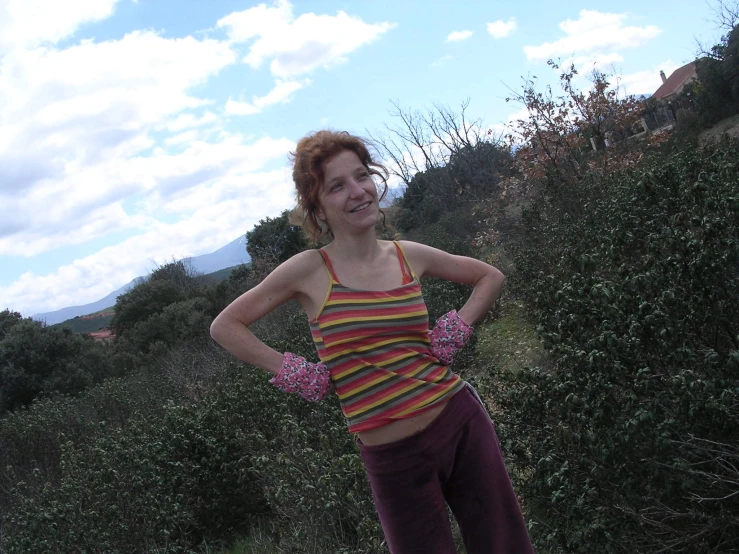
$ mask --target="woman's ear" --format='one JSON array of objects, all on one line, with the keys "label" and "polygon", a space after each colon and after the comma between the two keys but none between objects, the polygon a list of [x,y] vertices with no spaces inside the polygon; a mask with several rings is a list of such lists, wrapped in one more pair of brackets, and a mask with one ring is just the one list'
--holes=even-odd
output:
[{"label": "woman's ear", "polygon": [[320,208],[318,208],[316,212],[316,217],[322,221],[326,222],[326,217],[322,209]]}]

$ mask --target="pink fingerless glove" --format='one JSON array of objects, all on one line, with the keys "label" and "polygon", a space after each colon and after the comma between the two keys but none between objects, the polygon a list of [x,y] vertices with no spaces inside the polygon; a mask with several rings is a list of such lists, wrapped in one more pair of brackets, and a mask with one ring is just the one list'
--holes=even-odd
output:
[{"label": "pink fingerless glove", "polygon": [[281,391],[289,393],[295,393],[307,400],[313,402],[321,401],[331,393],[333,388],[331,383],[329,371],[325,364],[309,362],[304,358],[287,351],[284,355],[281,369],[269,382],[276,386]]},{"label": "pink fingerless glove", "polygon": [[462,347],[466,345],[473,333],[473,328],[461,319],[456,310],[452,310],[438,319],[434,328],[430,331],[429,336],[431,344],[432,353],[439,361],[445,365],[451,365],[455,355]]}]

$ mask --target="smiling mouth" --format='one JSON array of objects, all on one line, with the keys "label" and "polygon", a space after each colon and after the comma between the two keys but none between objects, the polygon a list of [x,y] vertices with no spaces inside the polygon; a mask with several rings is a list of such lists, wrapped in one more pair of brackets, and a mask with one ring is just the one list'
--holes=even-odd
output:
[{"label": "smiling mouth", "polygon": [[372,204],[369,202],[365,202],[367,203],[362,204],[351,210],[350,209],[350,213],[353,213],[361,211],[369,207]]}]

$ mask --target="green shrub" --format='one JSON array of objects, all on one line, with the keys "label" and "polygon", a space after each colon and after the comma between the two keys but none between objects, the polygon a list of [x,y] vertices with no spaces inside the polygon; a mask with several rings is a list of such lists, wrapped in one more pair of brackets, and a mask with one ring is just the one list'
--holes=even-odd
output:
[{"label": "green shrub", "polygon": [[365,472],[353,437],[347,433],[346,425],[335,398],[317,405],[311,405],[298,399],[287,397],[280,399],[290,405],[278,413],[272,425],[280,430],[269,438],[270,448],[263,451],[255,460],[256,471],[265,485],[265,492],[271,511],[276,517],[273,524],[275,531],[281,537],[280,546],[291,552],[303,552],[306,545],[311,545],[310,551],[365,553],[384,552],[381,541],[383,536],[376,513]]},{"label": "green shrub", "polygon": [[[2,422],[0,437],[17,455],[4,460],[18,464],[5,470],[5,485],[10,491],[3,497],[3,548],[8,554],[42,552],[191,552],[205,542],[219,541],[235,532],[247,533],[256,516],[269,515],[281,548],[298,551],[308,540],[325,547],[327,551],[377,552],[382,537],[362,465],[335,399],[316,405],[282,393],[269,384],[265,373],[226,361],[225,356],[213,356],[218,383],[193,389],[194,381],[176,383],[177,365],[187,374],[188,354],[172,358],[159,377],[176,391],[192,393],[192,400],[167,404],[163,396],[146,400],[160,408],[130,415],[122,425],[100,421],[112,413],[97,404],[116,389],[124,404],[133,400],[126,386],[134,376],[102,386],[80,397],[43,403]],[[45,448],[54,451],[42,460],[21,458],[23,431],[39,440],[38,457]],[[203,366],[207,355],[191,356],[192,365]],[[76,422],[81,425],[73,439],[63,431],[74,431]],[[301,351],[300,344],[292,345],[292,351]]]},{"label": "green shrub", "polygon": [[739,226],[739,146],[735,143],[697,151],[680,152],[662,160],[651,160],[633,172],[617,175],[606,181],[587,180],[571,192],[585,208],[579,213],[532,211],[529,215],[530,248],[517,252],[516,290],[538,312],[540,335],[557,360],[555,370],[529,369],[515,376],[500,375],[506,382],[495,394],[508,413],[499,428],[504,447],[527,478],[518,484],[520,492],[544,524],[535,528],[539,545],[571,552],[719,552],[739,548],[739,512],[735,446],[739,432]]},{"label": "green shrub", "polygon": [[247,524],[250,514],[262,513],[266,508],[261,487],[251,470],[251,457],[257,447],[265,448],[255,422],[269,412],[263,404],[254,400],[250,383],[236,379],[227,385],[219,386],[197,403],[166,408],[161,416],[152,418],[135,417],[122,427],[103,434],[93,441],[83,441],[78,445],[61,436],[60,479],[58,486],[50,483],[34,496],[22,481],[14,488],[10,516],[4,521],[6,552],[146,552],[166,545],[170,552],[186,552],[204,539]]},{"label": "green shrub", "polygon": [[111,375],[113,371],[106,346],[74,333],[68,329],[56,327],[48,327],[41,323],[30,319],[13,319],[6,316],[2,318],[4,322],[0,344],[0,413],[28,405],[37,397],[60,393],[75,394]]}]

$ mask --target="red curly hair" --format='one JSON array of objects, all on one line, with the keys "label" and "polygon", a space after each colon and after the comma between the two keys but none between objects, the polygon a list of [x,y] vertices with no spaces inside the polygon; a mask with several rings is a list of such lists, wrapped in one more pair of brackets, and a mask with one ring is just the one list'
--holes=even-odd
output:
[{"label": "red curly hair", "polygon": [[[298,142],[295,152],[289,153],[293,164],[293,179],[295,184],[300,214],[300,224],[315,243],[323,234],[330,234],[330,230],[316,217],[320,207],[318,199],[324,180],[324,167],[326,162],[336,155],[346,150],[354,152],[371,175],[377,175],[383,182],[382,190],[378,196],[378,202],[385,198],[388,188],[387,182],[388,170],[382,165],[374,161],[365,140],[345,132],[323,130],[307,135]],[[380,211],[384,220],[384,212]]]}]

